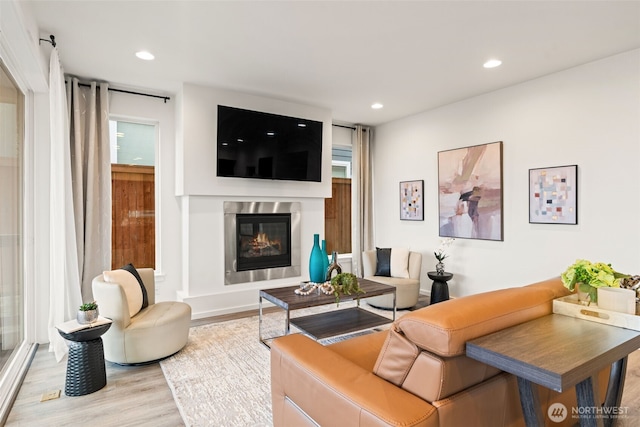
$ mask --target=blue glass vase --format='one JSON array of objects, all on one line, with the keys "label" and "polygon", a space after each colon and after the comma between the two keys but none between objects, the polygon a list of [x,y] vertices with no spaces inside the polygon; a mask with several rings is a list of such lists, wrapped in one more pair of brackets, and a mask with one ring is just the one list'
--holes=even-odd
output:
[{"label": "blue glass vase", "polygon": [[326,240],[322,240],[321,248],[323,259],[323,265],[324,277],[323,281],[326,281],[326,274],[328,270],[329,264],[328,254],[326,248]]},{"label": "blue glass vase", "polygon": [[309,267],[309,273],[310,281],[316,283],[324,283],[325,274],[323,257],[319,239],[319,234],[314,234],[314,243],[310,254]]}]

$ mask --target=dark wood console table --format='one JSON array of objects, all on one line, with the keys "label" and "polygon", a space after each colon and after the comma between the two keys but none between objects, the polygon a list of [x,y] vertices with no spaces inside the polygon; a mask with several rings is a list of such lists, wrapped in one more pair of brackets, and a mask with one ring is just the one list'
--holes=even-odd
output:
[{"label": "dark wood console table", "polygon": [[[521,403],[527,427],[545,425],[534,383],[561,392],[575,386],[581,426],[595,426],[612,425],[615,419],[603,417],[593,413],[592,408],[600,408],[600,402],[604,402],[603,408],[619,408],[623,390],[628,354],[640,347],[640,332],[557,314],[552,314],[466,342],[467,356],[493,366],[517,376]],[[612,365],[606,397],[601,400],[592,378],[608,365]],[[567,416],[573,416],[570,407]]]}]

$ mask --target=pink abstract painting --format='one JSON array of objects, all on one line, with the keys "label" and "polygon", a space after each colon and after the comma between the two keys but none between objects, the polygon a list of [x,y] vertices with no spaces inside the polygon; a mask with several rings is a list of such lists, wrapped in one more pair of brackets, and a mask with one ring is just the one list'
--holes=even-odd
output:
[{"label": "pink abstract painting", "polygon": [[439,202],[439,236],[446,237],[492,240],[503,240],[502,141],[438,152]]}]

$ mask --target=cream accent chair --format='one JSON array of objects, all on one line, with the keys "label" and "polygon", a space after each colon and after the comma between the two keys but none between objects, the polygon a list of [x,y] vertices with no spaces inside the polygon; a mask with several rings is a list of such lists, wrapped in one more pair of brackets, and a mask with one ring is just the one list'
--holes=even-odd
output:
[{"label": "cream accent chair", "polygon": [[126,294],[121,284],[106,282],[102,274],[94,278],[92,282],[93,295],[99,306],[100,315],[110,319],[114,322],[109,330],[102,336],[106,360],[119,364],[136,364],[158,360],[174,354],[183,348],[187,342],[191,318],[191,308],[187,303],[173,301],[155,303],[155,288],[154,271],[150,268],[139,268],[138,271],[147,292],[148,306],[142,309],[133,316],[130,315]]},{"label": "cream accent chair", "polygon": [[[416,305],[418,301],[420,288],[420,279],[422,259],[422,254],[417,252],[409,252],[408,265],[409,278],[379,276],[375,276],[377,261],[377,254],[376,250],[363,251],[363,278],[388,285],[392,285],[396,287],[396,309],[404,309],[412,307]],[[393,295],[389,294],[366,299],[367,303],[378,308],[389,309],[393,309]]]}]

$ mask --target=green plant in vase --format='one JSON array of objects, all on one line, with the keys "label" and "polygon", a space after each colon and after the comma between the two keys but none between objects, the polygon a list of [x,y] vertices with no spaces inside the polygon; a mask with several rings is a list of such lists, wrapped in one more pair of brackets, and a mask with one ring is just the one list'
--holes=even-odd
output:
[{"label": "green plant in vase", "polygon": [[80,305],[78,310],[76,319],[79,324],[91,324],[98,319],[98,306],[96,302],[97,301],[93,301],[88,303],[84,303]]},{"label": "green plant in vase", "polygon": [[79,311],[86,311],[97,310],[98,306],[96,302],[94,300],[93,302],[87,303],[82,304],[79,308]]},{"label": "green plant in vase", "polygon": [[[336,304],[339,304],[341,295],[362,294],[366,292],[360,288],[357,278],[354,274],[350,273],[341,273],[333,277],[330,282],[336,299]],[[357,301],[358,307],[360,300],[358,296]]]},{"label": "green plant in vase", "polygon": [[621,279],[630,277],[629,275],[617,272],[610,266],[612,265],[599,262],[595,263],[583,259],[579,259],[565,270],[561,275],[561,279],[565,287],[573,292],[577,287],[578,291],[587,294],[589,302],[597,303],[597,289],[601,287],[620,287]]}]

